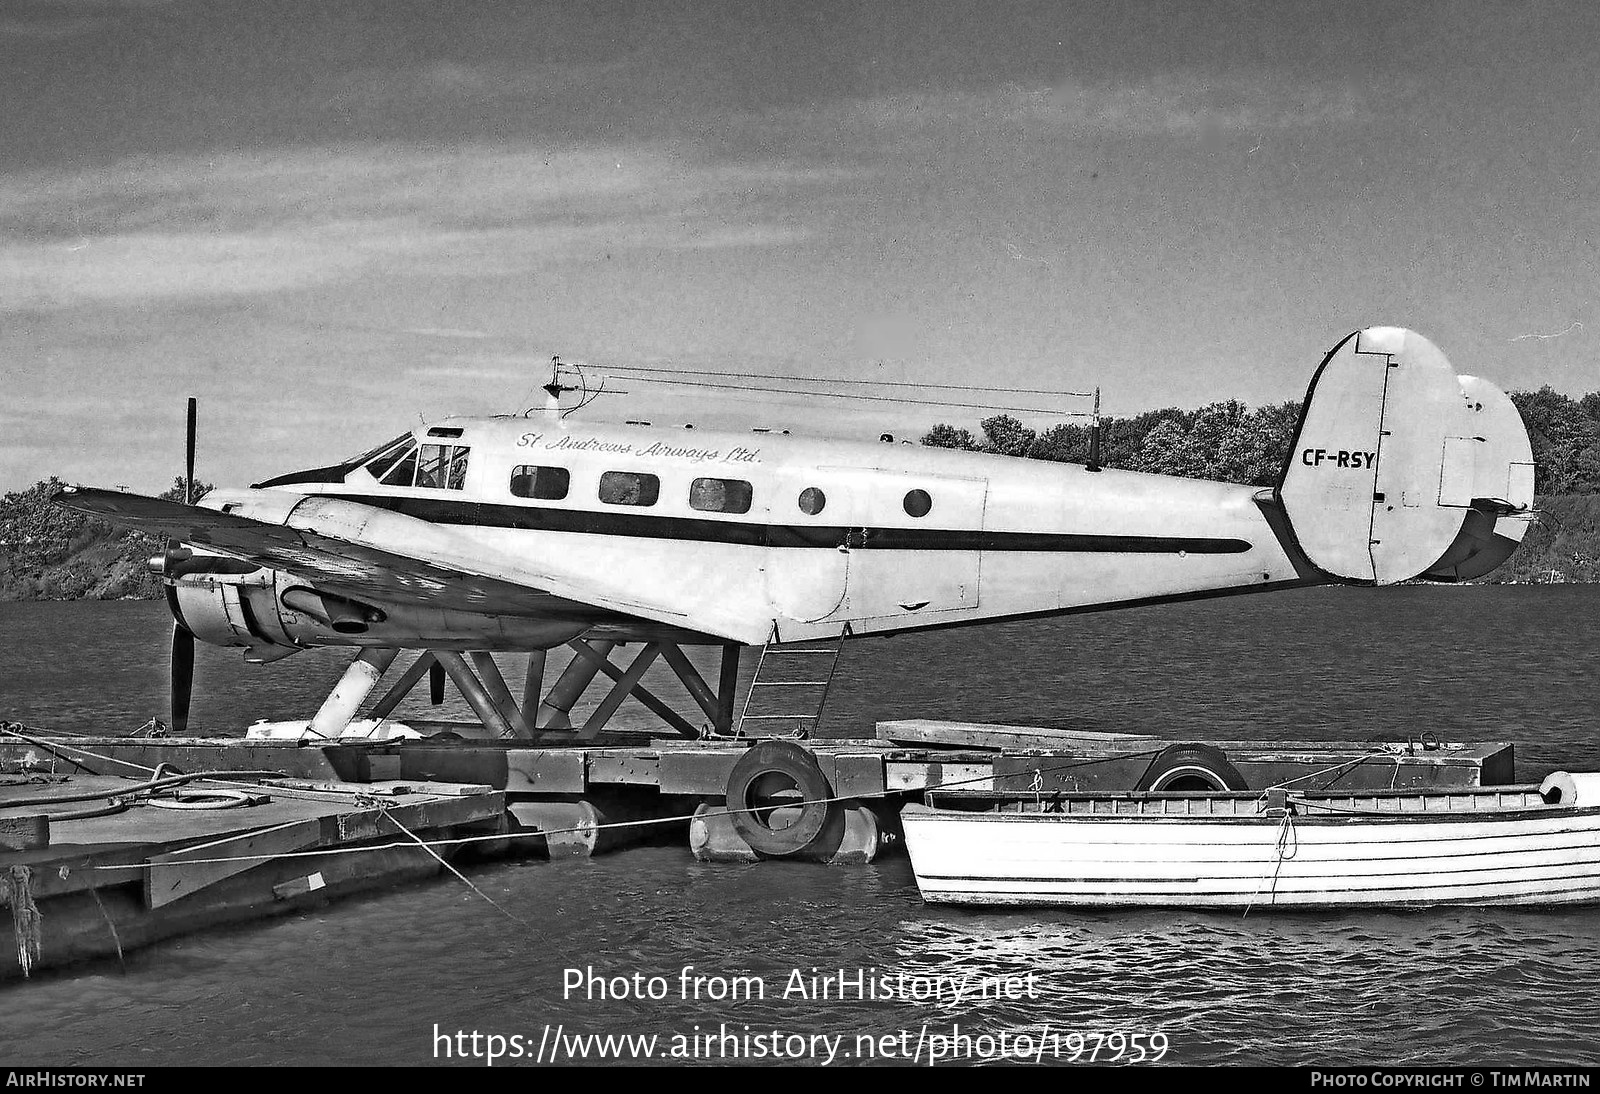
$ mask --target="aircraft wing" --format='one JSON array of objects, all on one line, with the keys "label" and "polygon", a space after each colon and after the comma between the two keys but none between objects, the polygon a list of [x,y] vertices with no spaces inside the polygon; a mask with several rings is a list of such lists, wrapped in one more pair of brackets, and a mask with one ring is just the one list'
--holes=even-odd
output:
[{"label": "aircraft wing", "polygon": [[68,487],[55,496],[58,503],[117,525],[158,534],[262,566],[291,572],[323,590],[374,603],[402,604],[478,613],[581,615],[594,609],[620,613],[737,642],[759,645],[769,635],[771,622],[714,605],[680,605],[641,592],[639,588],[586,573],[563,572],[559,557],[541,556],[537,561],[508,557],[448,527],[344,499],[261,490],[214,492],[201,507],[105,489]]}]

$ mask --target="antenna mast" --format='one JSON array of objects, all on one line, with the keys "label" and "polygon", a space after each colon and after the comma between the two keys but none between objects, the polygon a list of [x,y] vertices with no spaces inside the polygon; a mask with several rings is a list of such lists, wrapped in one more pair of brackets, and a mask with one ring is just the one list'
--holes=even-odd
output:
[{"label": "antenna mast", "polygon": [[1101,402],[1100,389],[1097,385],[1093,393],[1093,403],[1088,460],[1085,466],[1087,471],[1096,472],[1101,471],[1101,445],[1102,433],[1100,412]]},{"label": "antenna mast", "polygon": [[551,357],[551,381],[542,387],[547,396],[545,409],[549,411],[560,411],[560,396],[567,391],[578,390],[568,385],[563,385],[560,381],[560,371],[562,364],[558,354]]}]

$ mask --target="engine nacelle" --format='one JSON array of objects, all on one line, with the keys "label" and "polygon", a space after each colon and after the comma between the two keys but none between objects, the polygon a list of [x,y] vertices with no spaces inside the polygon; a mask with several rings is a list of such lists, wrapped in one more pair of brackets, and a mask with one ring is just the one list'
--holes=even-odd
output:
[{"label": "engine nacelle", "polygon": [[248,662],[272,661],[339,637],[329,624],[284,602],[283,595],[294,590],[311,593],[303,583],[280,571],[260,569],[248,574],[189,574],[170,580],[167,585],[168,603],[176,619],[202,641],[216,646],[246,648]]},{"label": "engine nacelle", "polygon": [[332,646],[360,646],[472,650],[525,650],[547,648],[562,644],[588,629],[582,624],[423,608],[379,607],[312,587],[301,578],[282,571],[261,568],[250,573],[191,573],[167,580],[167,598],[174,617],[204,643],[247,650],[244,659],[255,664],[276,660],[306,648]]}]

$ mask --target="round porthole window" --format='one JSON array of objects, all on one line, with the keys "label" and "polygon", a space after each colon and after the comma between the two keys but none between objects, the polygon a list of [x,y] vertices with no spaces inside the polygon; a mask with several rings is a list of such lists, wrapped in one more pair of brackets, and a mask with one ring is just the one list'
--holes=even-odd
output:
[{"label": "round porthole window", "polygon": [[816,515],[822,511],[826,503],[826,497],[822,490],[814,487],[808,487],[801,492],[798,499],[798,505],[802,512],[808,515]]},{"label": "round porthole window", "polygon": [[925,491],[918,489],[909,492],[905,495],[903,506],[906,513],[913,517],[923,517],[930,512],[932,505],[931,496]]}]

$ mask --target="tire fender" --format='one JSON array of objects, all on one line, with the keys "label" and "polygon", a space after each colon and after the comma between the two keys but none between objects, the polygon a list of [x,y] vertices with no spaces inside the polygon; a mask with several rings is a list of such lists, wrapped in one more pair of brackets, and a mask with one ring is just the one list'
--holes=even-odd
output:
[{"label": "tire fender", "polygon": [[[841,810],[832,788],[810,751],[791,741],[776,739],[757,742],[735,763],[728,780],[725,798],[734,828],[754,851],[772,857],[786,857],[798,854],[816,843]],[[774,786],[787,790],[792,786],[802,804],[798,806],[798,816],[793,816],[795,806],[783,810],[794,819],[778,825],[772,824],[773,810],[759,808]]]},{"label": "tire fender", "polygon": [[1195,743],[1184,743],[1169,746],[1154,757],[1134,788],[1138,791],[1160,791],[1174,789],[1174,785],[1191,780],[1203,780],[1211,790],[1245,791],[1251,788],[1223,750],[1210,745]]}]

